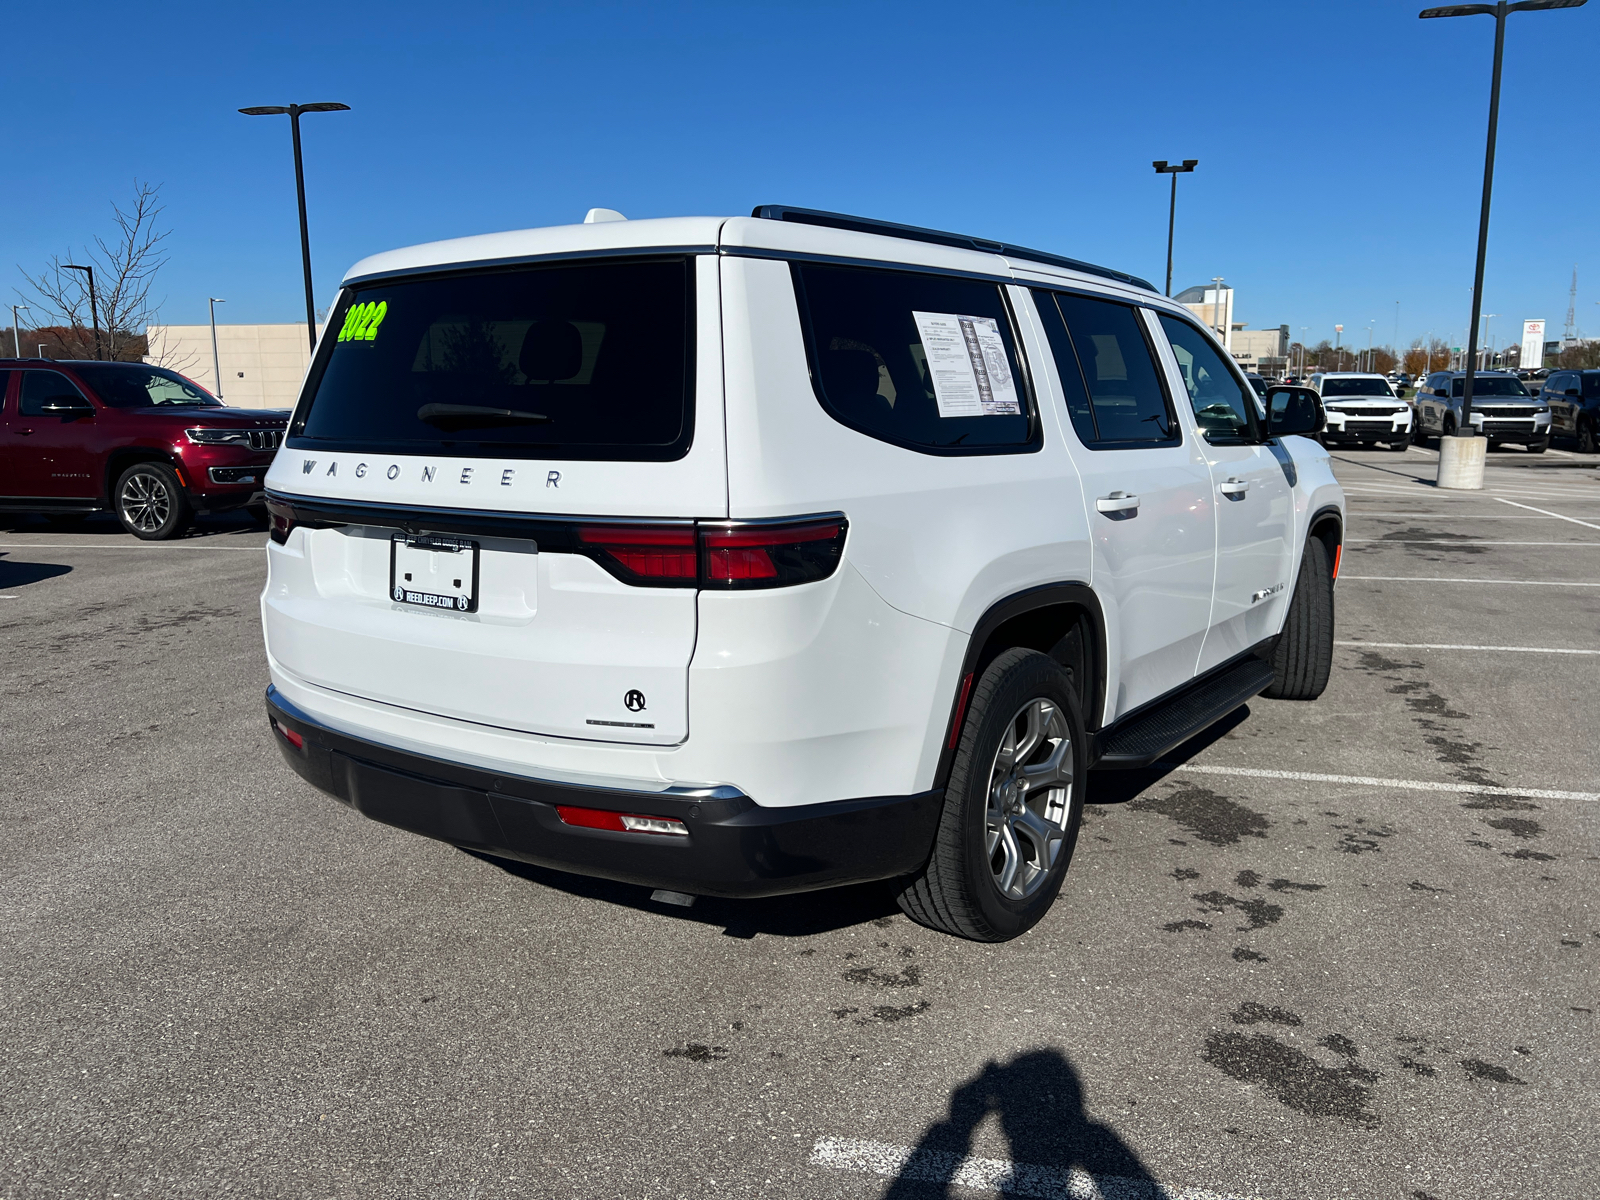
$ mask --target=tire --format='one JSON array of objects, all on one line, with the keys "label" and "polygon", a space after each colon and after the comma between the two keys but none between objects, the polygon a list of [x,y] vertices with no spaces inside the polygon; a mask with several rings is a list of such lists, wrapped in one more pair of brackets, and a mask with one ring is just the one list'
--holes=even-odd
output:
[{"label": "tire", "polygon": [[1578,452],[1585,454],[1593,454],[1600,453],[1600,439],[1597,439],[1595,424],[1591,421],[1586,420],[1578,422],[1576,442]]},{"label": "tire", "polygon": [[[897,898],[901,908],[912,919],[929,928],[978,941],[1003,942],[1027,932],[1046,914],[1059,891],[1078,838],[1086,776],[1086,736],[1077,694],[1066,672],[1051,658],[1035,651],[1017,648],[1005,651],[989,665],[975,686],[946,790],[942,816],[929,863]],[[1014,752],[1023,741],[1021,763],[1005,769],[1006,755]],[[1014,785],[1032,775],[1031,800]]]},{"label": "tire", "polygon": [[1391,452],[1400,453],[1404,453],[1409,449],[1410,439],[1408,438],[1390,443],[1388,448]]},{"label": "tire", "polygon": [[1331,670],[1334,624],[1333,578],[1328,549],[1319,537],[1310,537],[1307,542],[1285,625],[1273,653],[1274,682],[1262,693],[1271,699],[1314,700],[1326,689]]},{"label": "tire", "polygon": [[177,536],[188,528],[193,518],[192,508],[174,470],[162,463],[145,462],[136,464],[123,473],[117,482],[113,497],[113,504],[117,517],[127,531],[141,540],[164,540]]},{"label": "tire", "polygon": [[1546,452],[1550,445],[1550,437],[1533,442],[1527,444],[1526,448],[1529,454],[1542,454]]},{"label": "tire", "polygon": [[1453,416],[1448,415],[1443,419],[1442,426],[1442,436],[1446,437],[1453,436],[1456,430],[1456,423]]}]

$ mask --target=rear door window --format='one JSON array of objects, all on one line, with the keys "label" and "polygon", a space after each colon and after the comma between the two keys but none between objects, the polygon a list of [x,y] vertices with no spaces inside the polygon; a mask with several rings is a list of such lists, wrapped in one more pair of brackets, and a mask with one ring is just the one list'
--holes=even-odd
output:
[{"label": "rear door window", "polygon": [[874,438],[925,453],[954,455],[1022,452],[1042,444],[1005,299],[1000,284],[930,274],[796,262],[793,270],[814,387],[825,410],[841,423]]},{"label": "rear door window", "polygon": [[1177,424],[1137,313],[1128,305],[1074,294],[1035,291],[1035,298],[1057,365],[1073,425],[1081,441],[1090,448],[1109,449],[1176,443],[1180,440]]},{"label": "rear door window", "polygon": [[290,447],[466,456],[666,461],[686,455],[693,434],[693,275],[689,258],[650,261],[588,262],[382,281],[348,291],[341,298],[302,407],[290,426]]},{"label": "rear door window", "polygon": [[44,416],[43,405],[53,400],[64,400],[70,403],[89,403],[81,391],[67,376],[56,370],[24,370],[19,409],[21,416]]}]

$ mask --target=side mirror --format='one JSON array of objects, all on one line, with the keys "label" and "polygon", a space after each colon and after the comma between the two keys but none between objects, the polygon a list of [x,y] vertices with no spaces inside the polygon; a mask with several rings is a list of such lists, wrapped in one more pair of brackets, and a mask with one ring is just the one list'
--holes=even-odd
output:
[{"label": "side mirror", "polygon": [[77,395],[57,395],[46,398],[41,407],[41,413],[56,415],[92,415],[94,408]]},{"label": "side mirror", "polygon": [[1432,393],[1434,396],[1448,398],[1448,392],[1442,388],[1435,388]]},{"label": "side mirror", "polygon": [[1325,422],[1323,408],[1318,395],[1313,389],[1296,386],[1277,386],[1269,389],[1266,396],[1266,404],[1268,411],[1267,432],[1269,437],[1315,434],[1323,429]]}]

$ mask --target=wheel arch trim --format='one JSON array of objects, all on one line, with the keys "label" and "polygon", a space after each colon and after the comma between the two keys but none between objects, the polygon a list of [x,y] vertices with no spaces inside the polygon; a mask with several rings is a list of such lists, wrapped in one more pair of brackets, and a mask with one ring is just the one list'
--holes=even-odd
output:
[{"label": "wheel arch trim", "polygon": [[967,714],[966,704],[978,670],[1006,647],[1002,646],[990,653],[991,640],[1004,625],[1021,617],[1050,608],[1077,609],[1079,622],[1086,622],[1090,628],[1085,644],[1087,687],[1082,689],[1085,694],[1085,731],[1091,734],[1100,727],[1099,717],[1104,707],[1108,657],[1107,630],[1101,601],[1089,585],[1077,580],[1035,586],[993,602],[973,627],[949,701],[944,735],[935,773],[935,788],[945,786],[954,762],[956,738]]}]

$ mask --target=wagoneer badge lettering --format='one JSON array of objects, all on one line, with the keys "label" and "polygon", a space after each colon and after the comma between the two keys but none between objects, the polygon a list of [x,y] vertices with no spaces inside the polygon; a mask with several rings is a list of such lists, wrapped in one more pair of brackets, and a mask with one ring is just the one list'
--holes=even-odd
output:
[{"label": "wagoneer badge lettering", "polygon": [[1251,600],[1252,604],[1256,603],[1268,597],[1284,590],[1284,584],[1280,582],[1269,588],[1256,591],[1252,595]]}]

